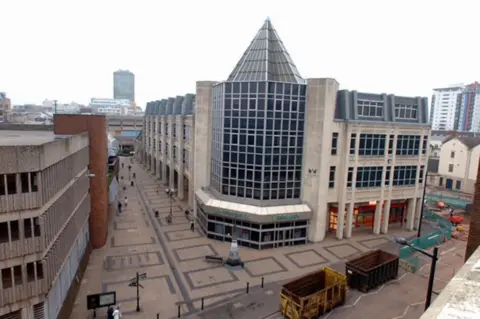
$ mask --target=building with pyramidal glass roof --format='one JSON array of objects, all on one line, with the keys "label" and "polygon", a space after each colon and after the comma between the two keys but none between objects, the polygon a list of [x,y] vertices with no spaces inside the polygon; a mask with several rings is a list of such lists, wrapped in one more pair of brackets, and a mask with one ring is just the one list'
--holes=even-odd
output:
[{"label": "building with pyramidal glass roof", "polygon": [[303,79],[271,21],[267,19],[225,81],[198,81],[195,95],[173,98],[149,102],[147,106],[143,133],[137,145],[137,157],[170,189],[174,189],[180,199],[191,207],[199,231],[210,238],[226,242],[236,238],[240,245],[258,249],[281,247],[321,241],[328,235],[346,239],[365,229],[375,234],[386,233],[392,228],[414,230],[418,225],[425,174],[430,131],[427,99],[422,97],[403,97],[390,94],[374,94],[339,89],[338,81],[330,78]]}]

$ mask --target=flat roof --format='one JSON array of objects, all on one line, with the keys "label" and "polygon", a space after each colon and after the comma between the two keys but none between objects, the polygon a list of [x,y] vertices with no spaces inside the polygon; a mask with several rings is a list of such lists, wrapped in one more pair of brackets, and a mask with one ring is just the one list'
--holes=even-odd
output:
[{"label": "flat roof", "polygon": [[[55,135],[52,131],[40,131],[42,130],[34,131],[6,130],[0,130],[0,146],[27,146],[31,145],[36,146],[42,145],[53,141],[56,139],[58,139],[59,135]],[[68,137],[71,135],[62,135],[60,137]]]}]

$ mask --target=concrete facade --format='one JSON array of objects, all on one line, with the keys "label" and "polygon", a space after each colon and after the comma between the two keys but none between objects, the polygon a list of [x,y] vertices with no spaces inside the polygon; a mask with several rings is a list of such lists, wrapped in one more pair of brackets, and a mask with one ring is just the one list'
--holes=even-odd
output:
[{"label": "concrete facade", "polygon": [[91,213],[89,221],[90,225],[90,239],[93,249],[102,247],[106,242],[108,235],[108,205],[107,164],[108,160],[107,153],[107,148],[108,144],[106,130],[106,123],[105,116],[101,115],[55,115],[54,120],[54,134],[78,134],[88,132],[90,153],[89,164],[90,173],[95,174],[95,178],[90,179],[91,203]]},{"label": "concrete facade", "polygon": [[[87,222],[90,211],[90,202],[88,168],[89,158],[89,139],[87,134],[55,136],[52,131],[24,131],[0,130],[0,159],[3,164],[0,168],[0,267],[1,271],[0,292],[0,316],[7,315],[11,318],[47,318],[48,306],[43,305],[52,287],[60,280],[59,275],[66,260],[70,258],[72,248]],[[72,280],[61,283],[68,290]]]}]

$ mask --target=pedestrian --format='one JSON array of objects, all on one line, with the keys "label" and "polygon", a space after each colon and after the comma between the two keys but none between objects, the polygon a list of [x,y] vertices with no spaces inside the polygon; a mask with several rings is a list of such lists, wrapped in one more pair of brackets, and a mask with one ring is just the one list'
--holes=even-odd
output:
[{"label": "pedestrian", "polygon": [[189,210],[187,210],[189,209],[185,210],[184,214],[185,214],[186,219],[189,219]]},{"label": "pedestrian", "polygon": [[134,184],[133,179],[130,183],[130,184],[133,188]]},{"label": "pedestrian", "polygon": [[122,170],[124,167],[124,163],[121,163]]},{"label": "pedestrian", "polygon": [[193,233],[194,231],[194,226],[195,228],[194,223],[193,218],[190,222],[190,228]]},{"label": "pedestrian", "polygon": [[124,202],[124,206],[127,207],[128,203],[128,199],[125,195]]},{"label": "pedestrian", "polygon": [[120,311],[119,306],[118,305],[117,307],[113,312],[113,318],[116,319],[120,319],[122,316],[121,312]]},{"label": "pedestrian", "polygon": [[108,308],[107,315],[107,319],[114,319],[113,315],[114,311],[113,307],[109,306]]},{"label": "pedestrian", "polygon": [[128,168],[129,171],[131,171],[131,165],[129,165]]},{"label": "pedestrian", "polygon": [[135,171],[134,173],[133,171],[133,179],[135,179],[136,175]]},{"label": "pedestrian", "polygon": [[122,210],[122,204],[119,200],[117,207],[118,207],[118,213],[120,214]]}]

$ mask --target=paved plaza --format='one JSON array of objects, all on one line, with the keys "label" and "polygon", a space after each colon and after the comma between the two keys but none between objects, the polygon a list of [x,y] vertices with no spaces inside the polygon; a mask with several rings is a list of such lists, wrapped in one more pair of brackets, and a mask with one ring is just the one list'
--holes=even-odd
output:
[{"label": "paved plaza", "polygon": [[[196,232],[192,232],[188,221],[184,215],[185,204],[174,200],[172,208],[173,216],[171,225],[165,222],[170,210],[170,200],[163,191],[156,193],[160,182],[156,180],[136,162],[132,164],[132,172],[136,173],[135,187],[130,187],[127,167],[131,159],[121,158],[125,165],[119,175],[124,177],[123,182],[127,185],[125,193],[119,196],[129,198],[128,206],[121,215],[113,214],[109,232],[108,244],[101,249],[93,251],[79,292],[71,318],[92,318],[94,313],[86,310],[86,295],[113,290],[117,291],[117,302],[126,318],[154,318],[158,312],[160,318],[176,318],[179,305],[182,317],[216,318],[213,313],[206,317],[207,309],[202,313],[201,308],[202,298],[205,307],[214,311],[215,306],[230,307],[230,313],[242,312],[251,319],[258,318],[262,312],[264,317],[278,309],[280,283],[318,269],[325,265],[332,264],[343,272],[342,260],[375,248],[388,245],[390,237],[361,233],[355,234],[353,239],[339,241],[330,237],[320,243],[261,251],[240,247],[240,255],[245,264],[243,270],[234,270],[204,262],[204,255],[228,256],[229,244],[208,239]],[[136,313],[136,288],[127,286],[131,278],[135,277],[136,272],[147,273],[147,278],[141,282],[140,297],[141,312]],[[256,308],[254,302],[244,301],[255,297],[255,294],[262,294],[263,305]],[[331,313],[329,318],[350,318],[339,310]],[[97,313],[97,318],[106,318],[106,309],[100,309]],[[355,293],[350,293],[347,305],[355,297]],[[247,282],[250,286],[250,295],[245,294]],[[159,210],[159,218],[154,217],[154,210]],[[400,235],[407,236],[412,234],[399,231]],[[265,288],[259,288],[263,277]],[[395,245],[389,245],[390,249],[396,249]],[[409,276],[424,277],[408,274],[403,280]],[[355,307],[365,302],[357,302]],[[244,318],[236,315],[231,318]],[[389,287],[383,287],[387,293]]]}]

